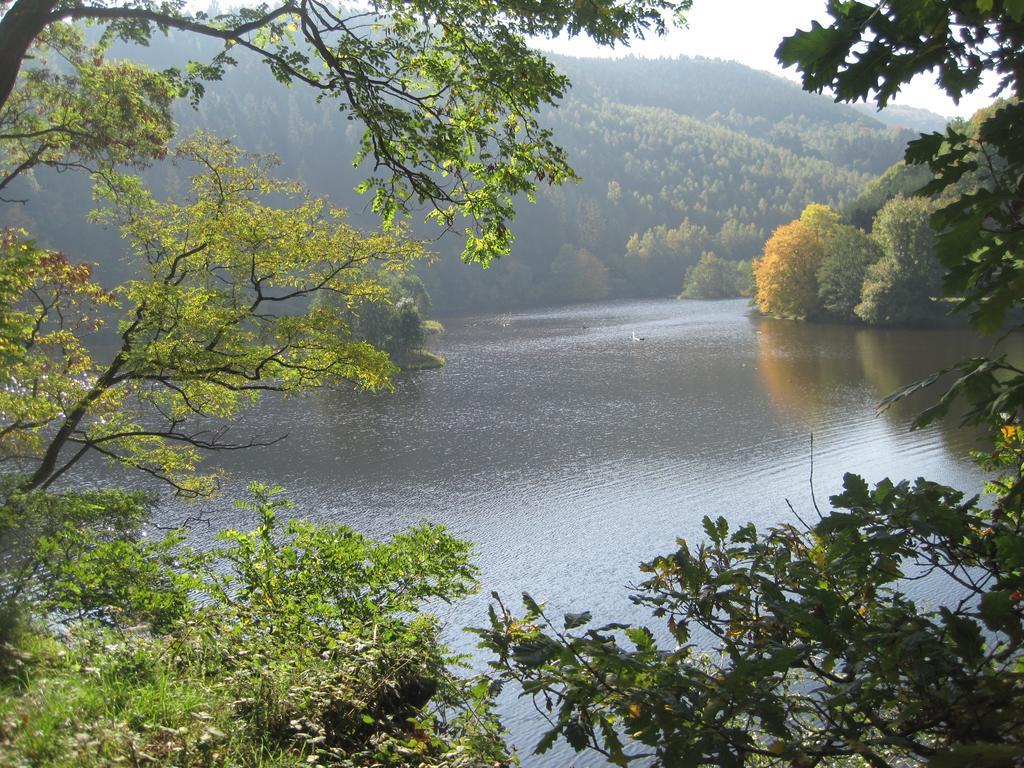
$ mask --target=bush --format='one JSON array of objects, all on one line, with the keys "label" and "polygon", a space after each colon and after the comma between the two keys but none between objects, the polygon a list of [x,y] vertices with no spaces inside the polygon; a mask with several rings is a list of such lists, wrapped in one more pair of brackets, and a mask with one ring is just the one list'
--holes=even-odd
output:
[{"label": "bush", "polygon": [[25,490],[23,479],[15,474],[0,477],[0,615],[0,635],[11,635],[19,616],[57,621],[90,617],[105,621],[131,607],[134,619],[161,625],[178,618],[188,599],[173,568],[175,536],[160,542],[147,542],[138,536],[139,525],[150,512],[152,500],[146,493],[109,490],[50,492]]},{"label": "bush", "polygon": [[[475,571],[468,561],[468,545],[431,526],[422,526],[384,542],[372,541],[343,526],[321,526],[299,521],[280,524],[278,514],[291,505],[277,498],[277,489],[255,486],[255,501],[244,505],[258,516],[259,525],[250,532],[225,531],[212,551],[200,555],[185,548],[176,534],[156,544],[124,538],[118,551],[137,572],[163,573],[164,579],[139,579],[135,590],[114,591],[110,606],[101,601],[103,590],[79,587],[99,584],[114,572],[113,551],[100,547],[45,576],[39,589],[60,595],[56,614],[70,630],[58,643],[39,629],[20,636],[17,674],[5,684],[0,701],[0,765],[106,765],[119,762],[176,765],[402,765],[445,766],[504,765],[510,761],[493,714],[487,681],[456,676],[457,663],[440,641],[437,620],[419,612],[426,600],[454,600],[476,589]],[[157,628],[136,623],[168,603],[181,608]]]},{"label": "bush", "polygon": [[[873,490],[859,477],[846,475],[844,492],[832,499],[835,509],[809,526],[801,519],[760,532],[751,524],[732,531],[724,519],[703,521],[708,541],[695,548],[680,539],[678,550],[641,566],[647,577],[632,598],[666,623],[660,644],[650,628],[613,623],[593,627],[590,613],[570,613],[558,620],[525,595],[525,614],[517,617],[500,602],[480,634],[502,683],[514,682],[551,716],[551,727],[535,749],[542,753],[561,737],[577,750],[595,749],[620,766],[643,754],[656,766],[907,766],[1018,766],[1024,755],[1024,558],[1021,472],[1024,460],[1024,438],[1019,427],[1007,426],[989,463],[1010,470],[986,489],[998,498],[991,508],[948,487],[925,481],[878,484]],[[907,585],[929,578],[937,604],[920,604],[908,594]]]}]

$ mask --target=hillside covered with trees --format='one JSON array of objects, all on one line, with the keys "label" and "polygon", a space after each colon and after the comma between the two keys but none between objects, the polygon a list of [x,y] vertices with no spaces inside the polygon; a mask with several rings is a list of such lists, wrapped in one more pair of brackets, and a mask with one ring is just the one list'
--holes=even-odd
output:
[{"label": "hillside covered with trees", "polygon": [[[967,120],[953,120],[948,128],[969,137],[970,148],[960,159],[966,163],[954,181],[938,190],[933,175],[926,166],[896,163],[864,188],[860,195],[838,210],[817,203],[807,206],[798,218],[776,229],[765,243],[762,255],[753,261],[755,299],[763,313],[782,318],[863,323],[870,325],[937,325],[957,322],[949,316],[953,304],[943,298],[943,277],[946,271],[932,219],[941,207],[990,195],[999,171],[999,163],[988,160],[980,146],[981,125],[1005,104],[998,102]],[[933,194],[918,194],[923,188]]]},{"label": "hillside covered with trees", "polygon": [[[605,298],[669,296],[679,292],[686,272],[707,252],[727,261],[748,261],[757,256],[770,233],[814,201],[839,206],[851,200],[900,156],[912,130],[889,127],[850,108],[804,92],[790,82],[730,62],[685,58],[669,60],[554,58],[555,64],[573,83],[559,107],[542,113],[580,178],[579,184],[540,185],[534,205],[519,197],[513,251],[486,270],[461,266],[459,232],[444,236],[432,222],[413,228],[440,257],[434,264],[417,268],[439,313],[489,307],[564,303]],[[201,128],[233,138],[243,149],[279,155],[284,173],[349,209],[354,224],[374,226],[369,199],[353,192],[366,170],[352,167],[363,125],[316,101],[308,90],[278,88],[260,62],[244,59],[224,73],[223,87],[209,88],[196,109],[180,102],[174,113],[180,135]],[[101,273],[123,278],[123,266],[109,256],[114,238],[83,222],[89,207],[85,180],[37,174],[29,204],[2,211],[7,223],[34,230],[33,223],[47,220],[47,244],[58,247],[73,242],[101,265]],[[216,49],[210,42],[178,34],[169,40],[155,39],[143,56],[154,68],[169,66],[183,55],[202,61]],[[149,172],[155,188],[172,195],[186,183],[179,169],[163,164]]]}]

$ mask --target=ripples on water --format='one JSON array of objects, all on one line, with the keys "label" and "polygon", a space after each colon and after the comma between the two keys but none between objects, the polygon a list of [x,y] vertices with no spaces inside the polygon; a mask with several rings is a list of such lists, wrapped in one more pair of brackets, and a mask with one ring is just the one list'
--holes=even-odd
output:
[{"label": "ripples on water", "polygon": [[[476,543],[485,596],[493,589],[513,599],[524,589],[551,604],[553,611],[593,609],[596,616],[638,619],[623,587],[638,578],[637,564],[673,547],[676,536],[699,537],[704,514],[765,525],[789,518],[786,498],[799,510],[810,510],[811,433],[816,496],[821,503],[838,490],[845,470],[862,474],[869,480],[923,476],[967,490],[979,490],[982,476],[966,456],[972,437],[950,426],[909,433],[911,407],[876,416],[875,403],[893,389],[984,348],[966,332],[884,331],[772,321],[752,317],[744,301],[706,302],[657,301],[612,303],[509,315],[448,320],[439,348],[449,365],[401,379],[394,394],[321,393],[308,399],[270,402],[245,417],[242,429],[265,435],[289,434],[287,441],[272,448],[216,457],[232,472],[231,498],[252,479],[283,485],[305,515],[324,521],[339,521],[371,534],[386,534],[423,520],[436,521]],[[469,649],[473,643],[457,629],[485,623],[486,597],[478,597],[445,613],[453,644]],[[540,763],[527,755],[543,729],[531,707],[511,704],[508,717],[527,766]],[[217,510],[217,525],[248,525],[226,504]],[[566,764],[564,752],[547,762]],[[186,513],[168,509],[168,519]]]}]

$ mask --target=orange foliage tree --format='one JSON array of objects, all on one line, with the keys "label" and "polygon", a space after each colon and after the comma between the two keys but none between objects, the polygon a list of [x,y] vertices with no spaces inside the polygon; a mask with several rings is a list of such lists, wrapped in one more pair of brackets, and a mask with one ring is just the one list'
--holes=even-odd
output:
[{"label": "orange foliage tree", "polygon": [[779,317],[804,318],[815,313],[819,309],[818,287],[816,272],[824,256],[824,244],[813,225],[801,219],[779,227],[765,244],[763,256],[753,264],[756,288],[756,301],[762,312]]}]

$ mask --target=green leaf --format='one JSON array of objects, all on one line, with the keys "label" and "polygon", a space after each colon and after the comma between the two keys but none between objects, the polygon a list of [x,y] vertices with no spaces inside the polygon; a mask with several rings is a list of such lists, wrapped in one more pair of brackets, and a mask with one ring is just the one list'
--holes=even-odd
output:
[{"label": "green leaf", "polygon": [[521,598],[524,605],[531,614],[535,615],[540,613],[541,609],[540,605],[534,600],[530,594],[524,591]]},{"label": "green leaf", "polygon": [[544,635],[540,635],[515,645],[512,650],[512,656],[517,663],[529,668],[536,668],[542,666],[555,657],[558,653],[561,647],[557,642]]},{"label": "green leaf", "polygon": [[806,73],[805,82],[809,78],[814,85],[804,86],[811,90],[815,90],[819,87],[816,83],[823,82],[833,74],[845,56],[846,33],[832,27],[823,27],[818,21],[813,21],[809,31],[799,31],[795,34],[782,40],[776,51],[775,56],[785,67],[796,65]]},{"label": "green leaf", "polygon": [[654,653],[657,649],[654,637],[650,630],[645,627],[631,627],[625,630],[625,634],[636,646],[639,651],[647,653]]},{"label": "green leaf", "polygon": [[534,753],[539,755],[547,752],[554,744],[557,739],[559,731],[558,727],[554,727],[544,733],[534,748]]},{"label": "green leaf", "polygon": [[983,652],[983,646],[984,640],[979,626],[975,622],[963,617],[954,614],[944,607],[940,609],[943,620],[954,642],[961,657],[969,663],[973,663],[981,659]]},{"label": "green leaf", "polygon": [[577,752],[581,751],[587,747],[589,742],[587,732],[583,726],[574,720],[565,727],[565,734],[566,740]]},{"label": "green leaf", "polygon": [[569,630],[582,626],[588,623],[592,620],[592,614],[588,611],[578,613],[566,613],[564,617],[565,630]]},{"label": "green leaf", "polygon": [[1014,609],[1014,604],[1011,599],[1012,590],[996,590],[983,595],[980,602],[980,614],[986,625],[991,631],[1001,631],[1014,633],[1019,631],[1020,620]]}]

